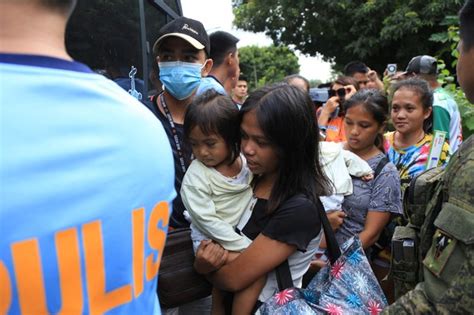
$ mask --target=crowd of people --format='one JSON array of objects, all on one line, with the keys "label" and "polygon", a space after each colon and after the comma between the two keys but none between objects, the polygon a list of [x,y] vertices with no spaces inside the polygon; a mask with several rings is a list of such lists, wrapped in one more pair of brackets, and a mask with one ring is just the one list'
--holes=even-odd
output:
[{"label": "crowd of people", "polygon": [[[439,305],[430,299],[429,284],[417,287],[421,295],[405,295],[403,302],[397,302],[389,276],[391,253],[390,239],[395,226],[407,224],[402,201],[413,179],[429,168],[449,166],[450,159],[463,149],[461,118],[456,102],[437,82],[437,60],[429,55],[414,56],[403,73],[385,73],[385,80],[360,60],[345,65],[344,75],[329,83],[327,100],[317,107],[311,98],[309,81],[297,74],[289,75],[281,82],[251,91],[239,67],[238,38],[222,30],[209,35],[201,22],[181,16],[162,26],[153,47],[160,83],[155,94],[139,103],[118,85],[70,58],[64,45],[64,29],[77,1],[28,1],[0,0],[1,170],[0,241],[0,314],[100,313],[123,314],[252,314],[280,289],[275,269],[287,261],[294,287],[301,287],[327,263],[321,215],[328,219],[339,245],[357,236],[390,303],[394,303],[383,311],[390,314],[417,313],[411,307],[423,296],[428,301],[425,313],[449,310],[452,303],[460,313],[474,310],[474,292],[458,292],[460,287],[448,284],[450,296],[464,296]],[[195,255],[194,268],[213,285],[212,295],[171,308],[159,307],[157,281],[168,230],[190,228]],[[458,81],[470,102],[474,102],[474,0],[467,0],[460,14]],[[472,238],[461,234],[473,232],[472,228],[448,237],[471,246],[467,262],[454,255],[442,261],[446,271],[472,267]],[[473,222],[472,204],[466,205],[464,221]],[[472,268],[465,281],[473,284]],[[445,246],[438,246],[438,256],[442,256]]]}]

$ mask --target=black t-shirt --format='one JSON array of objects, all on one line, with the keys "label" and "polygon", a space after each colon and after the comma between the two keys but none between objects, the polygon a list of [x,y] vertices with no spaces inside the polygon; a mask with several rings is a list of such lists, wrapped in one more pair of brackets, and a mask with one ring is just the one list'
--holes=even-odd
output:
[{"label": "black t-shirt", "polygon": [[[172,129],[167,117],[161,112],[157,106],[156,102],[157,94],[144,103],[154,114],[161,122],[164,128],[173,152],[173,156],[175,168],[175,188],[177,195],[173,202],[173,211],[170,219],[169,226],[174,228],[185,227],[189,227],[189,222],[184,217],[183,213],[185,209],[184,205],[181,199],[180,191],[184,175],[173,135]],[[175,123],[175,127],[185,159],[186,169],[189,165],[191,160],[192,152],[191,148],[184,141],[184,132],[183,125]]]},{"label": "black t-shirt", "polygon": [[290,198],[282,204],[272,214],[267,214],[266,209],[267,200],[259,199],[256,203],[249,220],[243,228],[242,233],[253,240],[261,233],[266,236],[272,239],[296,246],[299,251],[305,252],[310,241],[318,235],[321,229],[320,211],[323,211],[319,202],[316,205],[303,195],[298,195]]}]

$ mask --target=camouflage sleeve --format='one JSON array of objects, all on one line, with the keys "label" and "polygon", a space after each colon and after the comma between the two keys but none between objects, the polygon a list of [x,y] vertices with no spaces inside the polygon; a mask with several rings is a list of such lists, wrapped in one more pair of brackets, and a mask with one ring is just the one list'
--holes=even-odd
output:
[{"label": "camouflage sleeve", "polygon": [[465,259],[458,271],[450,280],[446,290],[436,297],[436,301],[432,302],[427,297],[425,288],[426,282],[419,283],[415,289],[402,296],[392,304],[383,310],[382,314],[447,314],[451,315],[460,314],[471,314],[474,309],[474,251],[472,245],[464,247]]},{"label": "camouflage sleeve", "polygon": [[[431,239],[431,245],[422,261],[423,267],[423,282],[419,283],[415,288],[399,298],[396,302],[384,309],[383,314],[445,314],[449,315],[466,314],[474,314],[474,186],[472,181],[474,177],[474,136],[471,136],[456,152],[446,169],[443,178],[443,192],[446,196],[441,204],[441,208],[434,221],[428,220],[422,225],[420,233]],[[433,235],[427,230],[436,227]]]},{"label": "camouflage sleeve", "polygon": [[429,302],[420,286],[417,286],[415,289],[410,291],[392,304],[383,310],[382,314],[386,315],[393,314],[393,315],[397,314],[436,314],[435,310]]}]

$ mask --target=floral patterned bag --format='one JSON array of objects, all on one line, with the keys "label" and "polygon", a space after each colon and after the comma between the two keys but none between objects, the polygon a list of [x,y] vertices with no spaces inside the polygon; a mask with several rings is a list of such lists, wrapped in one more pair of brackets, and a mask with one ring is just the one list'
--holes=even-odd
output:
[{"label": "floral patterned bag", "polygon": [[341,246],[342,254],[334,264],[326,266],[319,271],[303,291],[307,301],[319,306],[318,309],[324,309],[323,314],[329,314],[333,315],[342,314],[366,314],[375,315],[380,313],[388,304],[384,294],[373,272],[364,252],[360,241],[358,237],[352,237]]},{"label": "floral patterned bag", "polygon": [[342,245],[340,251],[335,242],[334,235],[325,216],[321,218],[328,246],[328,255],[330,259],[327,265],[318,272],[305,289],[294,288],[287,260],[276,269],[278,283],[280,291],[260,306],[256,314],[269,315],[328,314],[332,315],[353,314],[366,314],[375,315],[380,313],[387,305],[387,301],[366,257],[358,237],[352,237]]}]

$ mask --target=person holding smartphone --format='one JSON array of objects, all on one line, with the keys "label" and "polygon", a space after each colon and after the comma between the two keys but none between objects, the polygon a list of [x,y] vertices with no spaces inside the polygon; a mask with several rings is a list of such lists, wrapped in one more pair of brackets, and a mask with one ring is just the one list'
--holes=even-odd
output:
[{"label": "person holding smartphone", "polygon": [[323,141],[340,142],[346,141],[343,122],[345,113],[344,106],[344,102],[357,92],[359,86],[356,80],[350,77],[340,76],[330,85],[329,94],[329,98],[325,104],[317,111],[318,123],[320,127],[320,135]]}]

